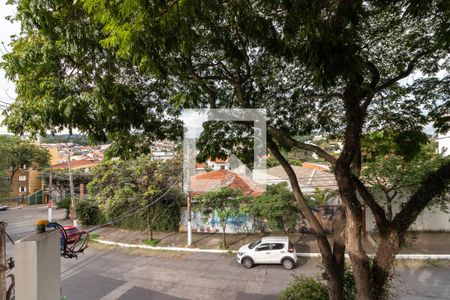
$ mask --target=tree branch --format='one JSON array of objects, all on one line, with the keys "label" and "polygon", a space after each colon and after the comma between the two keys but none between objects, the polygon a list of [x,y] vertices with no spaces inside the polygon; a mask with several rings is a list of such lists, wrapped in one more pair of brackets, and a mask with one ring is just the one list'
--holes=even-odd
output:
[{"label": "tree branch", "polygon": [[432,173],[422,182],[421,186],[410,198],[410,199],[399,213],[393,218],[393,224],[400,234],[401,233],[405,232],[418,216],[433,199],[445,190],[450,181],[450,161],[443,165],[436,171]]},{"label": "tree branch", "polygon": [[314,214],[311,209],[306,202],[298,182],[297,177],[294,171],[288,162],[283,156],[279,150],[277,145],[273,140],[269,133],[267,136],[267,144],[269,149],[274,156],[280,163],[283,168],[287,174],[290,181],[293,192],[300,210],[307,220],[314,232],[318,241],[319,247],[324,258],[324,259],[328,260],[332,259],[332,250],[325,233],[321,225]]},{"label": "tree branch", "polygon": [[432,49],[425,50],[420,52],[414,56],[408,64],[408,65],[405,69],[401,71],[395,76],[387,79],[381,84],[375,88],[375,91],[380,91],[390,86],[400,80],[408,76],[413,72],[416,65],[420,58],[424,57],[424,56],[433,52],[435,48],[430,48]]},{"label": "tree branch", "polygon": [[337,159],[333,156],[318,146],[298,141],[294,139],[290,136],[285,133],[282,129],[272,128],[274,127],[269,127],[269,131],[275,138],[277,140],[290,146],[295,147],[314,152],[320,157],[324,159],[332,165],[335,165]]}]

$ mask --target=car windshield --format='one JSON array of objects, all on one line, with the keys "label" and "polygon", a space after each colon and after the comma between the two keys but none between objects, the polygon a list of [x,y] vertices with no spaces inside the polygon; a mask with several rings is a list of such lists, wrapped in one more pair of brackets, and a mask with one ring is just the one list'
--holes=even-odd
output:
[{"label": "car windshield", "polygon": [[253,248],[261,243],[261,240],[257,240],[259,241],[254,242],[249,245],[249,249],[253,249]]}]

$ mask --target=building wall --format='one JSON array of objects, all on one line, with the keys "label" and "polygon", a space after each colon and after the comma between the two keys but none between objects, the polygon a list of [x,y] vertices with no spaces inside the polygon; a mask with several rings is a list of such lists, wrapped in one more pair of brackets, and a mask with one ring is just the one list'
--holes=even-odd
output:
[{"label": "building wall", "polygon": [[[11,189],[11,197],[14,198],[17,196],[27,196],[41,189],[42,184],[39,171],[31,169],[19,169],[15,174],[12,180]],[[19,187],[26,187],[26,191],[21,193]],[[23,176],[26,178],[25,181],[18,180]]]},{"label": "building wall", "polygon": [[450,155],[450,132],[446,133],[448,134],[443,134],[438,136],[438,149],[439,153],[443,153],[442,154],[447,156]]},{"label": "building wall", "polygon": [[[415,222],[411,225],[410,230],[419,231],[450,231],[450,213],[444,212],[436,208],[429,209],[427,208],[419,215]],[[366,225],[367,231],[371,231],[375,229],[375,221],[370,209],[366,207]],[[396,204],[394,208],[394,215],[400,211],[400,205]]]},{"label": "building wall", "polygon": [[[206,217],[202,214],[198,212],[192,211],[192,232],[215,233],[222,232],[222,229],[219,223],[219,219],[215,213],[212,214]],[[255,232],[255,225],[254,221],[252,217],[247,215],[243,215],[235,218],[230,218],[227,223],[226,232],[229,233],[250,233]],[[187,229],[187,208],[183,207],[181,210],[181,218],[180,231],[184,233]]]}]

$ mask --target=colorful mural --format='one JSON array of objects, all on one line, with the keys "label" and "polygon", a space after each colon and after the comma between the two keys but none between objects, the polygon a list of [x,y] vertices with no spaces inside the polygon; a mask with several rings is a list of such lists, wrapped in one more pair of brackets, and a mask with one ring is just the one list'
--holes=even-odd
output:
[{"label": "colorful mural", "polygon": [[[197,232],[214,233],[223,232],[219,222],[220,221],[215,212],[207,216],[205,216],[199,212],[192,211],[192,231]],[[226,229],[227,233],[252,233],[256,231],[255,221],[252,216],[246,215],[242,215],[235,218],[229,218],[227,221],[227,225]],[[187,225],[187,209],[182,207],[181,212],[181,222],[180,231],[186,231]]]},{"label": "colorful mural", "polygon": [[[244,214],[238,217],[228,219],[226,229],[227,233],[243,233],[266,232],[272,231],[268,227],[267,221],[263,219],[259,219],[252,216]],[[220,220],[215,213],[205,216],[199,212],[192,211],[192,231],[202,233],[216,233],[223,232],[219,222]],[[313,211],[318,220],[323,227],[325,232],[332,232],[332,221],[333,217],[338,211],[341,206],[333,205],[328,205],[324,206],[320,206]],[[312,232],[307,222],[302,218],[296,226],[290,231],[295,232],[301,232],[305,233]],[[184,233],[187,229],[187,208],[183,207],[181,210],[181,214],[180,231]]]}]

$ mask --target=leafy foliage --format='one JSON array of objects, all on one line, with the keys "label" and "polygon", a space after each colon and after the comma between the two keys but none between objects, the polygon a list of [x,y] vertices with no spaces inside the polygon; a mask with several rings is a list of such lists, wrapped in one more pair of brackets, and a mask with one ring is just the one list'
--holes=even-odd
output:
[{"label": "leafy foliage", "polygon": [[[0,179],[0,194],[7,195],[10,189],[11,180],[19,169],[24,165],[28,168],[30,167],[34,169],[41,168],[48,166],[50,158],[50,155],[47,150],[39,146],[28,141],[23,140],[18,137],[8,136],[0,136],[0,155],[1,159],[0,168],[0,176],[4,177]],[[9,177],[10,181],[4,180]]]},{"label": "leafy foliage", "polygon": [[287,183],[281,183],[272,185],[268,185],[265,193],[261,196],[257,197],[251,201],[250,209],[254,215],[259,217],[264,218],[268,221],[268,225],[271,230],[283,230],[287,235],[290,228],[294,228],[300,217],[300,213],[293,194],[287,187]]},{"label": "leafy foliage", "polygon": [[99,208],[98,204],[90,199],[81,199],[76,202],[77,217],[83,225],[93,225],[100,224],[104,222],[104,218]]},{"label": "leafy foliage", "polygon": [[322,189],[316,188],[312,195],[308,197],[310,198],[313,205],[326,205],[328,200],[329,200],[337,195],[337,191],[334,191],[330,189]]},{"label": "leafy foliage", "polygon": [[311,277],[305,277],[295,276],[293,282],[289,283],[288,287],[283,290],[278,297],[279,300],[288,300],[292,299],[305,300],[324,300],[328,299],[328,292],[327,288],[323,283],[318,280]]},{"label": "leafy foliage", "polygon": [[[317,300],[325,299],[329,299],[327,287],[319,280],[312,277],[307,277],[295,276],[293,281],[279,294],[278,298],[279,300],[302,299],[319,299]],[[352,272],[350,268],[346,268],[344,273],[343,288],[343,299],[347,300],[351,300],[355,299],[356,291],[355,284],[355,280]]]},{"label": "leafy foliage", "polygon": [[8,3],[17,5],[17,13],[14,19],[21,22],[21,35],[15,37],[11,45],[12,51],[4,55],[0,65],[5,71],[9,79],[16,82],[18,96],[15,101],[4,113],[6,117],[5,122],[11,132],[19,134],[26,132],[43,135],[49,130],[54,133],[66,128],[76,128],[87,135],[88,140],[95,143],[110,140],[115,142],[109,151],[124,157],[135,157],[137,153],[146,153],[150,151],[149,142],[158,138],[176,138],[181,134],[179,123],[173,119],[173,111],[165,102],[165,95],[158,90],[165,84],[138,74],[137,69],[127,60],[116,58],[114,50],[101,47],[100,42],[104,37],[101,24],[93,20],[84,10],[80,2],[64,2],[40,1],[38,6],[34,0],[12,0]]},{"label": "leafy foliage", "polygon": [[[449,128],[449,78],[445,71],[449,69],[450,7],[447,0],[357,1],[273,1],[219,0],[197,1],[122,1],[88,0],[76,2],[17,0],[18,12],[15,17],[23,24],[22,34],[13,43],[12,52],[4,56],[3,66],[9,79],[17,83],[18,100],[7,110],[5,122],[12,131],[43,133],[47,129],[58,130],[64,127],[76,127],[98,141],[109,139],[115,142],[116,153],[128,158],[147,151],[150,141],[161,136],[180,136],[179,123],[176,118],[181,108],[265,108],[267,112],[268,137],[269,147],[273,153],[297,147],[306,150],[313,149],[318,155],[334,164],[343,202],[353,213],[347,215],[346,224],[357,226],[360,207],[355,188],[361,189],[359,174],[362,133],[380,130],[408,132],[395,142],[400,146],[398,154],[406,158],[414,147],[424,125],[432,122],[437,130],[444,131]],[[378,216],[378,227],[404,231],[430,200],[448,185],[449,164],[445,164],[420,185],[418,196],[411,198],[397,223],[385,222],[384,216],[373,202],[372,195],[364,193],[364,200]],[[338,159],[318,147],[297,141],[293,137],[309,134],[317,129],[329,137],[343,139],[344,148]],[[365,263],[364,275],[372,271],[371,276],[355,276],[361,282],[358,298],[368,298],[380,291],[391,266],[382,265],[383,273]],[[334,265],[334,250],[317,227],[316,234],[323,243],[324,263]],[[376,261],[389,262],[398,248],[378,250]],[[316,221],[301,193],[296,192],[297,201],[311,221]],[[243,144],[242,136],[236,135],[237,144],[223,139],[228,152]],[[134,196],[132,187],[123,185],[121,198]],[[359,230],[353,230],[347,240],[360,241]],[[219,148],[205,138],[205,150],[215,150]],[[366,254],[359,249],[353,249],[360,259],[368,260]],[[381,245],[395,245],[398,241],[387,241]],[[358,242],[346,244],[353,247]]]},{"label": "leafy foliage", "polygon": [[[395,134],[394,136],[384,132],[370,133],[369,138],[362,139],[371,148],[367,149],[363,143],[363,153],[367,153],[366,161],[363,165],[362,174],[362,178],[367,184],[378,201],[386,207],[387,215],[389,219],[393,219],[393,207],[395,203],[402,204],[400,200],[411,195],[418,189],[425,178],[430,174],[449,161],[449,159],[437,154],[432,145],[428,144],[428,138],[419,138],[415,135],[405,141],[407,134]],[[448,201],[447,196],[449,192],[448,187],[442,193],[429,203],[429,207],[438,207],[443,210],[448,209]],[[409,152],[401,151],[397,143],[401,139],[408,147],[401,146]],[[383,143],[371,143],[369,141],[383,137]],[[414,142],[415,146],[410,145]]]},{"label": "leafy foliage", "polygon": [[[118,220],[117,225],[126,228],[142,230],[148,229],[153,230],[168,231],[177,230],[180,216],[180,210],[184,197],[180,189],[181,164],[178,158],[168,161],[152,161],[150,156],[142,156],[136,159],[124,161],[120,160],[105,161],[93,170],[94,178],[88,185],[89,196],[98,204],[101,213],[108,222]],[[155,202],[160,196],[162,198]]]},{"label": "leafy foliage", "polygon": [[246,197],[243,196],[241,190],[232,189],[227,187],[223,187],[215,191],[205,192],[195,197],[195,201],[194,210],[201,212],[206,216],[212,213],[216,213],[219,219],[219,223],[222,228],[223,236],[223,243],[224,247],[227,247],[226,240],[226,227],[228,218],[236,217],[243,213],[247,209],[245,205],[247,201]]}]

